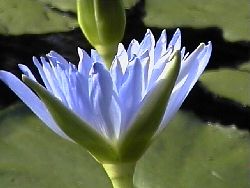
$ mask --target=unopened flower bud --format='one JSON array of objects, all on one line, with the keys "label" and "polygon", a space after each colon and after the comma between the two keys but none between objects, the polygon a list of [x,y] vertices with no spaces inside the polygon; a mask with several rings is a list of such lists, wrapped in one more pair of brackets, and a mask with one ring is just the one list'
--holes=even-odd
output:
[{"label": "unopened flower bud", "polygon": [[124,34],[126,18],[122,0],[77,0],[77,5],[78,21],[81,28],[84,34],[93,47],[94,46],[98,53],[100,54],[107,65],[110,66],[113,59],[117,51],[118,44],[122,39]]}]

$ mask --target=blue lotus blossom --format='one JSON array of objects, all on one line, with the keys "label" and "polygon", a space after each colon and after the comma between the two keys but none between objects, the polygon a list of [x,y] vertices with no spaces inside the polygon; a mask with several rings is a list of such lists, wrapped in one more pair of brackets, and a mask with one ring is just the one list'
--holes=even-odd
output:
[{"label": "blue lotus blossom", "polygon": [[[84,144],[90,152],[95,154],[94,144],[95,140],[91,141],[91,136],[80,135],[80,131],[84,127],[84,131],[91,135],[97,134],[103,143],[98,148],[105,147],[105,143],[108,143],[107,150],[111,150],[118,153],[117,158],[134,154],[120,154],[124,151],[128,152],[134,150],[125,148],[138,147],[143,146],[143,150],[137,154],[136,159],[145,149],[152,139],[164,129],[175,114],[207,65],[211,54],[212,46],[209,41],[207,45],[202,43],[191,53],[186,53],[185,47],[181,48],[181,34],[178,28],[167,46],[167,41],[166,30],[163,31],[157,42],[150,30],[147,30],[144,38],[141,43],[133,39],[126,51],[122,44],[119,44],[117,53],[110,68],[107,68],[102,59],[94,49],[90,56],[83,49],[78,48],[78,52],[80,60],[77,66],[69,62],[56,52],[52,51],[45,57],[38,59],[34,57],[33,61],[38,70],[44,85],[40,85],[28,67],[24,65],[18,65],[23,73],[24,83],[14,75],[1,69],[0,74],[0,78],[49,128],[62,137],[71,141],[79,143],[88,142]],[[177,62],[173,60],[179,51],[180,61],[180,66],[177,71],[176,77],[170,82],[174,84],[165,91],[169,92],[169,96],[165,99],[166,94],[157,95],[166,82],[171,79],[171,68]],[[65,119],[67,115],[78,118],[77,123],[67,119],[60,121],[59,115]],[[33,86],[35,84],[39,85],[40,90]],[[163,95],[164,100],[156,100]],[[65,107],[64,112],[56,112]],[[80,121],[84,126],[77,126]],[[78,132],[71,133],[74,128]],[[55,99],[57,107],[53,105]],[[69,125],[63,125],[65,121]],[[132,139],[137,139],[134,143]],[[89,138],[89,140],[80,140]],[[48,95],[49,98],[43,97]],[[121,152],[119,148],[123,148]]]}]

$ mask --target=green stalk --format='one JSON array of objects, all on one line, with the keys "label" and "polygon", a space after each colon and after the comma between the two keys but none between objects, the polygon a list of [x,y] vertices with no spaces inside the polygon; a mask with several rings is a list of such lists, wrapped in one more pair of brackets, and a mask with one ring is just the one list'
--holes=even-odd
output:
[{"label": "green stalk", "polygon": [[134,184],[133,183],[133,178],[135,167],[135,163],[120,163],[116,164],[103,164],[103,166],[112,183],[113,187],[114,188],[135,188]]},{"label": "green stalk", "polygon": [[113,60],[117,52],[117,49],[118,45],[116,44],[112,44],[104,46],[100,45],[96,45],[95,47],[100,56],[103,58],[104,62],[109,70],[109,67],[110,69]]}]

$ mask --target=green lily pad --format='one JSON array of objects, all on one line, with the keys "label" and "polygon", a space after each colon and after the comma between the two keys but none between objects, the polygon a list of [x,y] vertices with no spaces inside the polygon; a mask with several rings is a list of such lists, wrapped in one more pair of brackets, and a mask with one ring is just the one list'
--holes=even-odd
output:
[{"label": "green lily pad", "polygon": [[[50,5],[53,7],[59,8],[61,10],[65,11],[69,11],[76,12],[76,0],[39,0]],[[125,8],[130,8],[136,4],[139,0],[123,0],[123,1]]]},{"label": "green lily pad", "polygon": [[130,8],[134,6],[139,0],[123,0],[123,1],[125,8],[129,9]]},{"label": "green lily pad", "polygon": [[250,73],[250,61],[249,61],[245,63],[243,63],[237,68],[240,70],[245,71]]},{"label": "green lily pad", "polygon": [[69,11],[77,13],[76,12],[76,0],[38,0],[40,1],[52,7],[52,8],[56,8],[63,11]]},{"label": "green lily pad", "polygon": [[55,32],[59,32],[72,30],[74,27],[78,26],[76,19],[71,18],[62,13],[53,10],[49,8],[46,4],[36,0],[21,0],[21,4],[19,0],[4,1],[6,0],[0,0],[0,34],[9,35],[31,34],[35,34]]},{"label": "green lily pad", "polygon": [[[39,0],[50,5],[53,7],[59,8],[61,10],[65,11],[69,11],[76,12],[76,0]],[[139,0],[123,0],[123,1],[125,8],[130,8],[136,4]]]},{"label": "green lily pad", "polygon": [[149,188],[164,188],[168,187],[177,188],[234,188],[238,187],[243,188],[250,188],[250,181],[249,177],[250,173],[250,138],[249,133],[237,130],[234,128],[226,128],[216,125],[211,125],[209,126],[197,119],[194,115],[186,113],[181,113],[179,112],[175,118],[165,130],[162,134],[159,139],[155,141],[140,161],[136,169],[136,183],[138,187]]},{"label": "green lily pad", "polygon": [[105,173],[93,158],[83,149],[78,145],[67,141],[58,137],[42,124],[27,108],[22,105],[20,105],[1,113],[0,118],[0,182],[0,187],[9,188],[72,188],[92,188],[90,187],[102,188],[111,187],[111,184],[105,174]]},{"label": "green lily pad", "polygon": [[[22,0],[21,4],[19,0],[14,0],[8,1],[4,0],[0,0],[0,34],[7,35],[35,34],[39,34],[55,32],[64,32],[72,30],[76,27],[79,27],[76,17],[71,17],[63,12],[72,12],[76,14],[76,0]],[[131,8],[139,0],[123,0],[126,8]]]},{"label": "green lily pad", "polygon": [[207,71],[201,76],[200,80],[203,85],[210,91],[222,97],[227,98],[240,103],[244,106],[250,106],[250,73],[246,71],[236,70],[235,69],[221,68],[222,69],[215,70],[211,70]]},{"label": "green lily pad", "polygon": [[[217,188],[233,188],[237,187],[246,188],[250,186],[248,177],[250,153],[249,148],[250,139],[247,133],[230,128],[224,128],[217,126],[208,126],[197,119],[194,115],[180,112],[175,119],[152,145],[140,161],[136,169],[135,182],[138,188],[163,188],[167,187],[190,188],[210,187]],[[18,105],[1,112],[0,113],[0,177],[1,187],[8,188],[58,188],[81,188],[111,188],[111,184],[103,169],[98,164],[84,149],[57,136],[42,124],[27,108],[22,105]]]},{"label": "green lily pad", "polygon": [[223,31],[224,37],[228,40],[232,41],[245,40],[250,40],[249,13],[250,4],[248,0],[240,0],[236,1],[220,0],[221,1],[215,0],[206,1],[188,0],[177,1],[175,0],[153,0],[146,0],[146,16],[144,20],[145,24],[149,26],[164,28],[173,27],[193,27],[197,28],[212,27],[220,27]]}]

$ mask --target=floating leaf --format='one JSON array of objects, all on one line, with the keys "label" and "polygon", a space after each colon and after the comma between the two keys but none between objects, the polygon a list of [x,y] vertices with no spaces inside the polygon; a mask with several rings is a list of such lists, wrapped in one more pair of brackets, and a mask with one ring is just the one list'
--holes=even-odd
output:
[{"label": "floating leaf", "polygon": [[238,187],[243,188],[250,188],[250,182],[249,178],[250,170],[250,138],[249,133],[237,130],[234,128],[225,128],[215,125],[209,126],[199,120],[193,115],[179,112],[174,120],[165,130],[160,137],[149,149],[139,163],[136,169],[136,184],[138,188],[167,188],[165,187],[175,188],[234,188]]},{"label": "floating leaf", "polygon": [[58,11],[54,11],[46,4],[36,0],[21,0],[21,4],[19,0],[4,1],[6,0],[0,0],[0,34],[9,35],[31,34],[35,34],[55,32],[59,32],[72,30],[74,27],[78,26],[76,19],[71,18],[62,13]]},{"label": "floating leaf", "polygon": [[[136,169],[135,181],[138,188],[164,188],[168,187],[189,188],[233,188],[237,187],[244,188],[248,188],[250,184],[248,177],[250,172],[249,168],[250,152],[250,142],[249,134],[232,128],[224,128],[217,126],[208,126],[197,119],[194,115],[179,112],[177,116],[149,149],[139,163]],[[57,136],[42,124],[27,108],[22,105],[18,105],[1,112],[0,117],[0,187],[9,188],[42,188],[46,187],[75,188],[111,188],[111,184],[104,171],[90,155],[78,145],[67,141]]]},{"label": "floating leaf", "polygon": [[53,8],[55,8],[63,11],[67,11],[76,12],[76,0],[38,0],[52,7]]},{"label": "floating leaf", "polygon": [[247,62],[242,64],[238,67],[240,69],[238,70],[246,71],[250,73],[250,61]]},{"label": "floating leaf", "polygon": [[[14,0],[8,1],[4,0],[0,0],[0,34],[7,35],[35,34],[39,34],[55,32],[64,32],[72,30],[76,27],[79,27],[76,17],[69,16],[66,12],[76,13],[76,0],[22,0],[21,4],[19,0]],[[130,8],[135,5],[138,0],[123,0],[126,8]]]},{"label": "floating leaf", "polygon": [[[76,12],[76,0],[39,0],[50,5],[53,7],[58,8],[61,10],[68,11]],[[124,4],[125,8],[130,8],[136,4],[139,0],[122,0]]]},{"label": "floating leaf", "polygon": [[123,0],[125,8],[129,9],[130,8],[134,6],[139,0]]},{"label": "floating leaf", "polygon": [[215,0],[206,1],[188,0],[177,1],[175,0],[153,0],[146,0],[146,16],[144,20],[145,24],[149,26],[165,28],[174,27],[193,27],[197,28],[206,27],[218,27],[223,29],[223,33],[225,38],[232,41],[243,40],[250,40],[250,36],[249,17],[249,11],[250,5],[248,0],[240,0],[236,1],[220,0],[221,1]]},{"label": "floating leaf", "polygon": [[112,187],[108,179],[104,172],[93,158],[83,149],[78,145],[65,140],[57,136],[47,128],[25,107],[21,106],[17,106],[1,113],[0,118],[0,182],[0,187],[9,188],[58,188],[89,188],[93,187],[98,188]]},{"label": "floating leaf", "polygon": [[250,106],[250,73],[246,71],[243,71],[225,68],[220,68],[222,69],[215,70],[211,70],[207,71],[201,76],[200,80],[203,85],[210,91],[222,97],[230,99],[240,103],[245,106],[246,105]]}]

